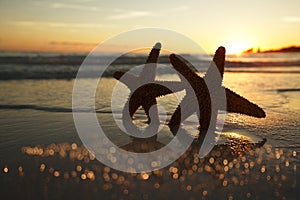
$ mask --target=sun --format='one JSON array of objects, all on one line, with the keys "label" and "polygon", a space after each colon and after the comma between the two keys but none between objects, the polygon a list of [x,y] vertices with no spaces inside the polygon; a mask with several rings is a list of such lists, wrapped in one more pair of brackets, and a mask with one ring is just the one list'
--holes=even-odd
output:
[{"label": "sun", "polygon": [[233,44],[227,47],[227,53],[230,54],[239,54],[244,50],[245,50],[246,47],[244,45],[237,43],[238,44]]},{"label": "sun", "polygon": [[227,54],[240,54],[244,51],[252,47],[250,43],[246,40],[235,40],[228,42],[229,43],[225,46],[226,48]]}]

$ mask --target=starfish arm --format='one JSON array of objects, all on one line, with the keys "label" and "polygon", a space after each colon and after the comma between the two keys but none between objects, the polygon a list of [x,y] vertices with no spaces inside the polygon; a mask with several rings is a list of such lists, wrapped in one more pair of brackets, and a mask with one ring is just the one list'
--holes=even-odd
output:
[{"label": "starfish arm", "polygon": [[151,63],[157,63],[159,55],[161,49],[161,45],[158,41],[158,43],[156,43],[150,52],[147,59],[146,64]]},{"label": "starfish arm", "polygon": [[191,102],[190,98],[186,95],[182,100],[171,117],[170,121],[169,122],[169,126],[178,127],[179,127],[180,123],[187,119],[190,116],[195,112],[195,108],[192,106],[191,107]]},{"label": "starfish arm", "polygon": [[211,106],[210,105],[206,106],[208,105],[202,106],[204,105],[199,105],[200,109],[200,113],[197,113],[199,119],[200,129],[201,130],[208,130],[211,122],[212,112]]},{"label": "starfish arm", "polygon": [[148,56],[147,60],[143,69],[140,75],[142,81],[151,81],[155,79],[156,74],[156,70],[158,59],[160,53],[161,45],[160,43],[156,43],[150,52]]},{"label": "starfish arm", "polygon": [[[214,57],[213,56],[213,61],[215,64],[221,76],[222,78],[224,73],[225,59],[225,55],[226,51],[224,47],[219,47],[216,51]],[[210,74],[210,70],[209,68],[206,74],[206,76]]]},{"label": "starfish arm", "polygon": [[173,93],[173,91],[166,87],[165,86],[153,83],[151,83],[143,85],[136,90],[134,92],[131,98],[133,102],[134,101],[136,100],[133,98],[141,98],[145,101],[147,101],[149,99],[159,97]]},{"label": "starfish arm", "polygon": [[179,126],[181,122],[181,109],[180,105],[178,105],[175,111],[171,117],[171,118],[168,124],[170,125],[168,126]]},{"label": "starfish arm", "polygon": [[262,108],[242,97],[227,88],[225,88],[227,103],[227,111],[236,113],[243,114],[259,118],[263,118],[267,116],[266,115]]},{"label": "starfish arm", "polygon": [[188,65],[187,63],[180,58],[180,56],[173,54],[172,53],[169,57],[171,63],[175,70],[181,74],[187,80],[190,82],[194,80],[196,80],[200,78]]},{"label": "starfish arm", "polygon": [[213,60],[217,67],[220,73],[221,77],[223,77],[224,72],[225,60],[225,56],[226,52],[225,48],[221,46],[221,47],[218,48],[214,56]]},{"label": "starfish arm", "polygon": [[132,103],[131,99],[125,103],[128,105],[129,105],[129,113],[131,118],[133,118],[134,113],[136,112],[138,108],[142,105],[142,103],[140,99],[136,101],[133,103]]},{"label": "starfish arm", "polygon": [[[160,54],[161,45],[160,43],[156,43],[150,52],[145,65],[142,71],[139,76],[136,76],[130,73],[126,73],[121,71],[116,71],[113,75],[114,78],[121,81],[122,82],[129,87],[131,86],[133,81],[134,83],[135,84],[139,84],[140,79],[141,81],[150,80],[150,81],[155,79],[156,71],[156,64],[158,60],[159,52]],[[125,76],[123,75],[126,74]]]},{"label": "starfish arm", "polygon": [[[213,59],[213,62],[211,62],[210,66],[207,71],[204,77],[205,83],[215,86],[219,87],[218,86],[222,85],[222,81],[224,72],[225,58],[225,48],[223,47],[219,47],[216,52]],[[221,76],[218,76],[219,75]]]}]

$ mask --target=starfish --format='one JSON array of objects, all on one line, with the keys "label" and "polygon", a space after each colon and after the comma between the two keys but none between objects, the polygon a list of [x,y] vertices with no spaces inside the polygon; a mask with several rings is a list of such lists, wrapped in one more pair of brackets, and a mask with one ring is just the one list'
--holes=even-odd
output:
[{"label": "starfish", "polygon": [[[156,43],[150,52],[146,61],[143,69],[138,76],[128,72],[116,71],[113,75],[114,78],[120,81],[126,85],[130,90],[129,99],[126,103],[126,106],[123,108],[129,108],[129,114],[131,118],[141,105],[147,116],[149,123],[154,120],[158,122],[157,108],[155,106],[150,117],[150,109],[152,106],[157,104],[156,97],[162,96],[183,90],[183,86],[181,82],[161,81],[155,81],[157,63],[161,47],[161,43]],[[123,109],[123,115],[125,112]]]},{"label": "starfish", "polygon": [[[264,111],[260,107],[237,94],[229,89],[222,86],[222,80],[224,72],[225,58],[225,47],[219,47],[214,56],[213,61],[216,66],[215,68],[212,64],[203,78],[197,75],[197,73],[189,67],[192,65],[178,55],[172,54],[169,57],[171,63],[175,70],[179,73],[179,77],[183,76],[188,82],[194,91],[187,90],[185,96],[174,112],[169,122],[169,125],[172,132],[175,135],[181,122],[183,121],[196,111],[190,106],[190,102],[197,103],[200,111],[196,112],[199,119],[201,138],[205,137],[207,131],[211,122],[211,118],[214,122],[217,115],[217,109],[212,109],[211,102],[211,98],[210,93],[215,94],[211,96],[216,97],[218,92],[221,90],[225,91],[227,107],[222,109],[228,112],[243,114],[255,117],[262,118],[266,116]],[[149,112],[150,107],[156,104],[156,98],[162,96],[176,92],[187,88],[185,84],[183,84],[183,79],[181,78],[181,82],[171,81],[154,81],[155,77],[156,65],[161,44],[157,43],[151,51],[147,60],[146,64],[153,63],[153,65],[145,66],[139,77],[131,74],[127,73],[129,78],[122,79],[125,73],[126,72],[117,72],[113,75],[116,79],[120,80],[131,89],[130,97],[128,101],[130,117],[132,117],[138,108],[138,107],[142,106],[146,112],[149,122],[151,119]],[[207,84],[213,85],[213,88],[208,89]],[[196,95],[196,99],[191,97],[193,96],[192,91]],[[181,112],[181,108],[185,108],[183,114]]]},{"label": "starfish", "polygon": [[[181,75],[185,77],[193,89],[197,98],[200,113],[197,113],[199,119],[200,127],[200,131],[205,131],[209,129],[210,120],[215,118],[217,110],[212,110],[211,101],[211,96],[218,98],[217,92],[221,91],[225,91],[226,99],[226,111],[236,113],[243,114],[259,118],[262,118],[266,116],[264,111],[260,107],[246,99],[237,94],[229,89],[222,86],[222,81],[224,72],[225,58],[225,47],[219,47],[216,52],[214,56],[213,60],[216,66],[215,68],[212,64],[203,78],[197,75],[195,71],[190,68],[191,64],[179,57],[178,55],[172,54],[169,57],[172,65]],[[192,108],[184,111],[184,116],[181,116],[181,107],[188,105],[190,100],[190,95],[188,90],[186,95],[183,99],[180,104],[182,106],[178,106],[171,118],[169,125],[172,127],[178,127],[182,120],[183,120],[190,116],[194,112]],[[213,87],[209,90],[207,85],[212,85]],[[217,68],[219,75],[219,77],[216,71]]]}]

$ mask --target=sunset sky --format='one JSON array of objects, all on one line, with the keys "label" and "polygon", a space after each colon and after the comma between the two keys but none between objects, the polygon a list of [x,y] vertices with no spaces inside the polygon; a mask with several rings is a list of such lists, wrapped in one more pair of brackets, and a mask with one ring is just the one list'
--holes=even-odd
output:
[{"label": "sunset sky", "polygon": [[121,32],[144,27],[154,27],[170,29],[188,36],[204,48],[207,52],[212,53],[218,46],[223,45],[227,48],[228,53],[238,53],[242,50],[252,47],[264,49],[277,48],[300,44],[300,0],[294,0],[254,0],[250,1],[236,0],[221,1],[217,0],[167,1],[146,1],[130,0],[126,1],[66,0],[0,0],[0,51],[48,51],[71,52],[88,52],[99,43]]}]

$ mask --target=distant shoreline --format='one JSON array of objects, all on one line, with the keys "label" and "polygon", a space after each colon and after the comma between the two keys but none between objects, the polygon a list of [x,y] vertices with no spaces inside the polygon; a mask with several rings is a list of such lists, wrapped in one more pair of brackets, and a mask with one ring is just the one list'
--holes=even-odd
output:
[{"label": "distant shoreline", "polygon": [[288,47],[284,47],[279,49],[273,49],[265,50],[261,51],[259,47],[255,52],[254,48],[251,48],[246,50],[242,52],[243,54],[256,53],[291,53],[296,52],[294,53],[300,52],[300,46],[292,46]]},{"label": "distant shoreline", "polygon": [[300,46],[292,46],[290,47],[283,48],[272,50],[273,49],[264,51],[260,52],[262,53],[274,53],[278,52],[281,53],[288,52],[286,53],[296,52],[300,52]]}]

